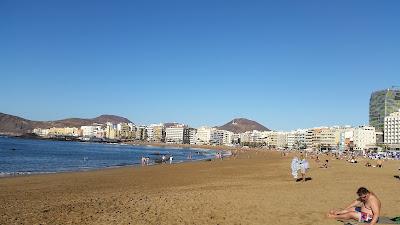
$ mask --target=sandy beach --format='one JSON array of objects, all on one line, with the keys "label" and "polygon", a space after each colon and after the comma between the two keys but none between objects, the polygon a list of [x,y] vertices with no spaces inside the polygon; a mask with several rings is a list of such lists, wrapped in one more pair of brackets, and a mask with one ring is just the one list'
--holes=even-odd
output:
[{"label": "sandy beach", "polygon": [[311,168],[308,175],[313,179],[304,183],[294,181],[290,174],[290,164],[293,154],[283,158],[278,152],[252,150],[240,154],[237,159],[230,158],[222,160],[204,161],[175,164],[168,164],[144,167],[128,167],[93,171],[0,178],[0,225],[17,224],[272,224],[276,225],[303,224],[343,224],[324,217],[330,208],[344,207],[355,198],[357,187],[365,186],[376,194],[382,201],[382,215],[391,216],[400,216],[399,201],[400,180],[393,178],[398,174],[399,161],[387,161],[382,168],[365,168],[363,162],[353,164],[337,160],[330,160],[330,169],[320,169],[314,161],[310,160]]}]

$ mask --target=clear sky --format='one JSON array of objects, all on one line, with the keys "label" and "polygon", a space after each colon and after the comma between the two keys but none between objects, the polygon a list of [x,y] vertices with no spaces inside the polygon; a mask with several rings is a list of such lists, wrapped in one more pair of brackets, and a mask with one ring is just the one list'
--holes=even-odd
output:
[{"label": "clear sky", "polygon": [[360,125],[368,123],[368,105],[371,92],[400,84],[400,1],[353,0],[257,1],[184,0],[152,1],[90,1],[72,0],[26,1],[0,0],[0,111],[33,120],[53,120],[73,117],[92,118],[102,114],[113,114],[126,117],[137,124],[144,124],[177,121],[196,127],[202,125],[221,125],[238,116],[258,121],[273,130],[286,130],[331,125]]}]

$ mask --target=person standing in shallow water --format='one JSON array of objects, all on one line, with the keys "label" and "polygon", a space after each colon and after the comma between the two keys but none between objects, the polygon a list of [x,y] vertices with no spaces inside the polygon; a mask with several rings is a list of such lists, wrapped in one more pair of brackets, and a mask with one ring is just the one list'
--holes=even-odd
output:
[{"label": "person standing in shallow water", "polygon": [[342,210],[331,210],[326,217],[341,220],[346,220],[353,219],[364,223],[368,223],[372,225],[376,224],[378,222],[381,208],[381,202],[375,194],[364,187],[360,187],[357,191],[358,198],[354,201],[346,208]]}]

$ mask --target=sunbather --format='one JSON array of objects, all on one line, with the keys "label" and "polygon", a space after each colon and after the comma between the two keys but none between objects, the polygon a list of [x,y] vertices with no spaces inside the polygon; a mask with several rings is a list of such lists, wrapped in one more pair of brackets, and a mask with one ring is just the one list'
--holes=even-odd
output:
[{"label": "sunbather", "polygon": [[342,210],[332,210],[327,214],[328,218],[332,218],[340,220],[347,220],[352,219],[357,220],[360,222],[364,222],[368,223],[372,225],[376,224],[379,218],[381,206],[381,202],[374,193],[370,192],[364,187],[360,187],[357,192],[359,198],[354,201],[346,208]]}]

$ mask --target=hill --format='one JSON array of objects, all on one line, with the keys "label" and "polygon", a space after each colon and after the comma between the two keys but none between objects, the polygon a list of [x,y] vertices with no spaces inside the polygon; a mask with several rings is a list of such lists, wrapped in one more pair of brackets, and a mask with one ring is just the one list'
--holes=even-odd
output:
[{"label": "hill", "polygon": [[255,121],[250,120],[243,118],[236,118],[222,126],[216,128],[223,130],[227,130],[236,133],[243,133],[247,131],[251,131],[255,130],[262,131],[270,131],[270,129],[269,129]]},{"label": "hill", "polygon": [[72,118],[65,119],[61,120],[51,121],[33,121],[29,120],[19,117],[7,114],[0,113],[0,134],[11,135],[20,135],[32,132],[33,128],[40,128],[63,127],[78,127],[87,125],[91,125],[95,123],[102,124],[107,123],[105,122],[120,123],[124,122],[129,124],[131,121],[123,117],[112,115],[102,115],[98,117],[92,119]]}]

